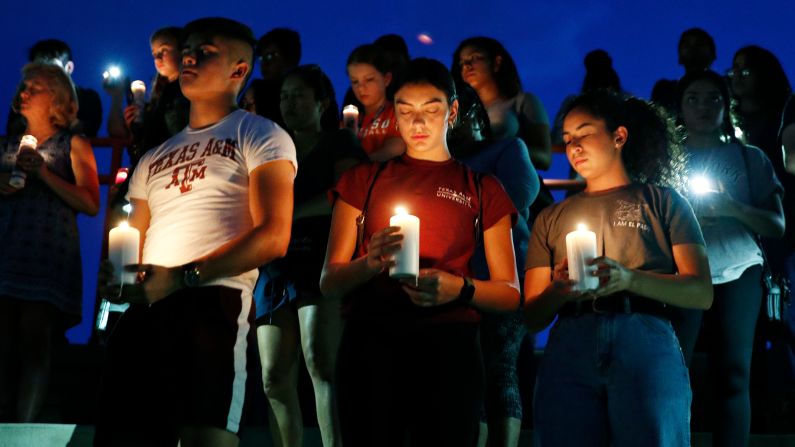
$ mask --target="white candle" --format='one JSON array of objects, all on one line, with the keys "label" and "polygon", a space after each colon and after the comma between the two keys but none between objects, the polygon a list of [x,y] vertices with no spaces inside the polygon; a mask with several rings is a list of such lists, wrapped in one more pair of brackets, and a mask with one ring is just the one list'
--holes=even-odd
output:
[{"label": "white candle", "polygon": [[[18,168],[12,169],[12,172],[9,181],[9,185],[15,188],[19,189],[24,187],[26,183],[26,173]],[[36,150],[37,146],[37,138],[32,135],[23,135],[19,143],[18,153],[25,149]]]},{"label": "white candle", "polygon": [[19,150],[21,150],[24,148],[28,148],[34,151],[37,147],[37,138],[32,135],[23,135],[20,141]]},{"label": "white candle", "polygon": [[135,284],[137,277],[137,272],[125,272],[124,267],[128,265],[137,265],[139,262],[139,253],[140,233],[136,228],[130,227],[126,221],[122,221],[119,226],[110,230],[108,244],[108,256],[114,268],[114,277],[111,284]]},{"label": "white candle", "polygon": [[359,113],[358,108],[354,105],[346,105],[343,109],[343,123],[344,127],[348,128],[356,132],[358,127],[358,121]]},{"label": "white candle", "polygon": [[131,83],[131,90],[133,97],[133,103],[137,106],[138,110],[135,120],[136,122],[141,123],[143,120],[143,110],[145,106],[145,100],[146,86],[144,82],[140,80],[136,80]]},{"label": "white candle", "polygon": [[599,284],[598,278],[591,275],[591,272],[596,270],[596,266],[589,266],[585,263],[592,260],[596,257],[596,236],[594,232],[587,230],[584,224],[579,224],[576,231],[571,232],[566,235],[566,242],[568,265],[569,279],[578,283],[573,288],[580,291],[593,290],[597,288]]},{"label": "white candle", "polygon": [[145,99],[146,87],[145,83],[140,80],[136,80],[131,83],[131,89],[133,96],[135,104],[143,104]]},{"label": "white candle", "polygon": [[398,234],[404,235],[401,244],[401,249],[394,255],[395,265],[390,268],[390,277],[399,278],[416,278],[419,273],[419,251],[420,221],[418,217],[408,214],[407,210],[403,207],[397,207],[395,215],[390,218],[390,226],[400,227]]}]

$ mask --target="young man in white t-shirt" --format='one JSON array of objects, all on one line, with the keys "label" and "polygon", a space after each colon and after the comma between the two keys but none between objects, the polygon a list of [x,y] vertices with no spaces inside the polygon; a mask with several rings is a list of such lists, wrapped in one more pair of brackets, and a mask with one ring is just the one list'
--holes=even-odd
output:
[{"label": "young man in white t-shirt", "polygon": [[[184,29],[180,86],[191,103],[189,127],[144,155],[133,174],[128,195],[133,207],[129,223],[141,233],[142,260],[138,284],[122,288],[119,300],[133,304],[119,322],[109,340],[107,366],[94,445],[176,445],[178,439],[182,446],[235,446],[245,397],[247,339],[254,316],[251,295],[259,266],[285,255],[289,241],[293,201],[293,180],[297,171],[295,148],[288,134],[269,120],[236,109],[236,98],[251,73],[254,41],[250,28],[228,19],[212,18],[191,21]],[[101,274],[106,279],[113,269],[106,263]],[[119,289],[104,291],[106,296],[119,296]]]}]

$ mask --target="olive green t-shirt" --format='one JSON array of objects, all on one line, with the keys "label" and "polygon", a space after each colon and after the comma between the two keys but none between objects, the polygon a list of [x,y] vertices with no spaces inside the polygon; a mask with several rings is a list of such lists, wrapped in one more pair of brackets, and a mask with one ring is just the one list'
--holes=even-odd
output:
[{"label": "olive green t-shirt", "polygon": [[597,256],[606,256],[619,262],[627,268],[665,274],[677,273],[671,246],[681,244],[705,244],[701,230],[689,202],[674,190],[645,184],[631,184],[625,186],[595,193],[582,192],[544,209],[535,221],[529,244],[526,268],[545,267],[553,268],[566,257],[566,235],[582,224],[595,233],[597,241]]}]

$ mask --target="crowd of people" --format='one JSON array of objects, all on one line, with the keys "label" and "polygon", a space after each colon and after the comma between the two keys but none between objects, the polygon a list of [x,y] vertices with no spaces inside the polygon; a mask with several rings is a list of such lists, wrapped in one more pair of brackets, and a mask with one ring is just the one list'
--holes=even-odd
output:
[{"label": "crowd of people", "polygon": [[[100,297],[130,305],[110,332],[97,412],[95,446],[236,446],[250,381],[247,348],[255,336],[274,445],[301,446],[304,426],[296,387],[302,358],[310,375],[323,446],[517,446],[523,418],[517,363],[520,347],[538,331],[553,324],[536,379],[532,423],[538,445],[689,446],[692,395],[688,369],[698,342],[710,357],[714,446],[748,445],[752,424],[752,360],[776,351],[782,395],[795,391],[793,321],[785,319],[775,333],[763,330],[767,272],[795,278],[795,202],[795,101],[786,74],[773,53],[754,45],[739,49],[726,76],[711,70],[717,46],[703,29],[686,30],[679,43],[679,61],[686,73],[680,80],[659,80],[649,102],[624,92],[608,52],[596,49],[585,57],[586,75],[581,92],[566,98],[552,123],[537,96],[523,90],[517,65],[504,45],[490,37],[471,37],[458,44],[449,65],[428,58],[411,58],[401,37],[389,34],[352,50],[345,64],[350,83],[343,105],[357,107],[352,119],[344,119],[333,85],[319,65],[302,65],[299,33],[279,27],[256,39],[248,26],[226,18],[207,18],[154,31],[149,39],[156,72],[147,102],[130,101],[129,83],[107,78],[104,87],[111,99],[106,131],[129,142],[130,176],[114,191],[116,204],[130,203],[129,225],[140,232],[140,264],[123,267],[137,279],[122,287],[112,263],[102,262],[98,283]],[[82,278],[76,215],[99,213],[99,183],[90,138],[99,130],[102,113],[97,93],[73,85],[71,52],[64,42],[47,39],[32,46],[0,149],[0,304],[0,422],[36,422],[46,396],[54,339],[79,321]],[[553,147],[565,153],[573,174],[585,187],[555,204],[538,171],[551,167]],[[391,276],[398,255],[410,245],[407,231],[391,219],[399,204],[419,219],[418,272]],[[595,235],[595,254],[576,268],[568,236],[583,224]],[[581,274],[590,275],[597,285],[583,288]]]}]

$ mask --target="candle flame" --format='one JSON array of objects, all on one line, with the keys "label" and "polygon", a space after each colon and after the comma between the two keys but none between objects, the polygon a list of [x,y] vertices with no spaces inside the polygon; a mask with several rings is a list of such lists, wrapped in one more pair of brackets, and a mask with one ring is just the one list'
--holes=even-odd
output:
[{"label": "candle flame", "polygon": [[131,83],[131,89],[133,92],[138,91],[145,92],[146,90],[146,86],[144,82],[140,80],[136,80]]},{"label": "candle flame", "polygon": [[585,231],[587,230],[587,226],[585,224],[581,223],[580,222],[577,226],[577,230],[580,231]]},{"label": "candle flame", "polygon": [[37,145],[37,139],[36,137],[32,135],[27,134],[23,136],[22,137],[20,141],[20,146],[22,146],[29,147],[35,149]]},{"label": "candle flame", "polygon": [[354,105],[350,104],[351,105],[347,105],[343,108],[343,112],[349,111],[358,113],[358,107]]},{"label": "candle flame", "polygon": [[408,212],[406,208],[402,206],[399,206],[395,208],[395,213],[398,215],[408,215]]},{"label": "candle flame", "polygon": [[125,229],[129,228],[129,223],[126,221],[121,221],[118,227],[121,228]]}]

